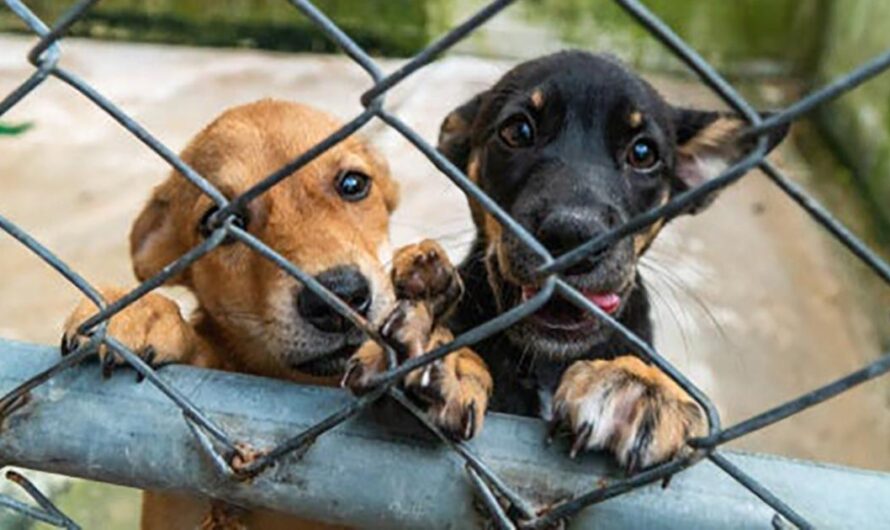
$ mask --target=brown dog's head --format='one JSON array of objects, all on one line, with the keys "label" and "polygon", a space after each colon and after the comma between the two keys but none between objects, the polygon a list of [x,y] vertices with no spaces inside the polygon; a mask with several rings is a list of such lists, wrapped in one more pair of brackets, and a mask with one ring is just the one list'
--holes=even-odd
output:
[{"label": "brown dog's head", "polygon": [[[242,216],[246,229],[373,321],[392,298],[391,287],[379,256],[388,256],[388,218],[398,202],[398,191],[384,160],[363,141],[352,135],[249,203]],[[247,370],[270,375],[285,375],[293,370],[314,375],[331,375],[343,369],[347,357],[363,339],[362,333],[284,271],[241,243],[227,241],[167,283],[185,285],[196,294],[205,322],[221,340],[215,346],[228,349]],[[182,154],[182,159],[231,199],[333,133],[340,125],[333,117],[303,105],[265,100],[228,110],[196,136]],[[202,241],[202,222],[214,207],[212,201],[175,171],[155,192],[131,229],[131,253],[136,276],[143,281]]]},{"label": "brown dog's head", "polygon": [[[556,257],[718,175],[754,144],[740,136],[747,123],[733,114],[677,108],[665,102],[647,82],[611,58],[570,50],[520,64],[490,88],[449,114],[442,126],[438,148]],[[651,229],[620,241],[568,269],[561,275],[602,310],[621,317],[637,279],[637,263],[662,226],[657,222]],[[510,328],[506,334],[525,351],[557,358],[573,358],[608,340],[611,329],[569,303],[555,298],[531,317]],[[476,203],[470,205],[484,251],[489,280],[501,310],[508,309],[535,294],[541,284],[534,273],[543,261],[510,232],[503,228]],[[782,139],[786,129],[771,134],[770,149]],[[710,201],[703,201],[689,212],[703,208]]]}]

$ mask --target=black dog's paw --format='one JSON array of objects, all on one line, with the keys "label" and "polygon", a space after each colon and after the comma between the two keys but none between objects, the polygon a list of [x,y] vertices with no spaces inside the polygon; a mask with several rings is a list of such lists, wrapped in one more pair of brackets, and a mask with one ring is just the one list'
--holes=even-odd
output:
[{"label": "black dog's paw", "polygon": [[629,473],[669,460],[685,450],[687,439],[704,434],[706,427],[706,420],[699,406],[675,383],[655,367],[651,367],[632,355],[609,361],[601,360],[575,362],[564,374],[554,399],[554,427],[568,427],[574,437],[570,457],[584,450],[609,450]]}]

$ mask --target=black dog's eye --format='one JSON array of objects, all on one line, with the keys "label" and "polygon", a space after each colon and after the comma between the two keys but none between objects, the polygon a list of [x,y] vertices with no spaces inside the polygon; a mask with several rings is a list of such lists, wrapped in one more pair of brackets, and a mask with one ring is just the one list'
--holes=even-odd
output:
[{"label": "black dog's eye", "polygon": [[356,171],[342,171],[337,177],[335,184],[336,189],[339,195],[344,199],[351,202],[359,201],[368,196],[371,186],[371,178],[364,174]]},{"label": "black dog's eye", "polygon": [[518,115],[509,118],[499,131],[500,138],[509,146],[513,148],[520,148],[527,147],[533,144],[535,138],[534,129],[530,121],[524,115]]},{"label": "black dog's eye", "polygon": [[657,148],[652,140],[645,138],[639,138],[631,144],[627,154],[627,163],[632,167],[638,170],[649,170],[656,166],[659,162],[659,158]]}]

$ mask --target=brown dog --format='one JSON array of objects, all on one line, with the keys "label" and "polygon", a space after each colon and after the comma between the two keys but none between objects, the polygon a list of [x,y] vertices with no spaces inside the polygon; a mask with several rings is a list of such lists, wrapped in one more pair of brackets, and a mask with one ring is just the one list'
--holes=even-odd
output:
[{"label": "brown dog", "polygon": [[[244,245],[226,242],[167,283],[188,287],[198,300],[198,309],[189,321],[183,319],[176,303],[156,292],[143,297],[110,320],[108,332],[154,365],[182,363],[318,384],[337,383],[349,359],[364,339],[363,334],[287,273]],[[380,259],[389,260],[388,219],[398,200],[398,191],[384,160],[360,139],[351,136],[251,202],[241,217],[246,229],[321,283],[373,323],[392,313],[393,284]],[[235,197],[336,130],[340,125],[329,115],[299,104],[266,100],[228,110],[196,136],[182,154],[182,159],[229,197]],[[214,209],[212,201],[175,171],[155,191],[131,229],[131,255],[138,280],[147,279],[202,241],[202,223]],[[205,500],[171,493],[147,492],[144,497],[142,523],[144,529],[244,528],[318,528],[322,525],[268,512],[243,513],[216,505]],[[427,323],[411,318],[412,325],[433,326],[433,318],[445,309],[436,293],[416,282],[442,271],[428,269],[426,255],[445,256],[434,243],[427,242],[401,250],[392,275],[410,299],[399,305],[401,310],[428,311]],[[462,400],[448,397],[432,407],[433,419],[444,426],[463,425],[467,410]],[[97,309],[85,299],[67,320],[61,350],[70,351],[83,340],[75,329]],[[429,396],[455,391],[457,367],[467,362],[453,355],[442,362],[445,385],[424,383]],[[389,319],[389,330],[396,338],[411,335],[405,319]],[[108,287],[102,291],[111,301],[120,297],[126,290]],[[470,421],[473,426],[480,422],[485,402]],[[454,290],[450,275],[443,285]],[[486,398],[490,382],[480,393]]]}]

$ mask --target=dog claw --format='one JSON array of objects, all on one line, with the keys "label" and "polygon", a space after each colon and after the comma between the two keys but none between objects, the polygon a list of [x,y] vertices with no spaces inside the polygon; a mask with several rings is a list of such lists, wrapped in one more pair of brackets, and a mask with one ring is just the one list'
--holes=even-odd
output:
[{"label": "dog claw", "polygon": [[548,445],[551,444],[559,431],[562,424],[561,419],[557,416],[553,415],[555,416],[550,420],[547,431],[546,441]]},{"label": "dog claw", "polygon": [[592,433],[593,425],[590,423],[583,423],[575,438],[569,454],[571,459],[575,459],[579,452],[586,447]]},{"label": "dog claw", "polygon": [[[159,366],[154,366],[154,361],[156,357],[156,352],[154,348],[150,345],[144,348],[140,353],[140,356],[144,361],[150,367],[157,369]],[[141,383],[145,378],[144,374],[138,371],[137,370],[136,379],[136,383]]]},{"label": "dog claw", "polygon": [[625,467],[625,474],[629,476],[635,474],[639,466],[640,456],[637,451],[631,451],[628,457],[627,463]]},{"label": "dog claw", "polygon": [[448,400],[443,386],[443,366],[441,360],[437,360],[423,368],[417,383],[411,384],[409,389],[413,395],[428,404],[441,404]]},{"label": "dog claw", "polygon": [[392,338],[395,330],[403,325],[406,315],[404,310],[400,307],[390,313],[381,327],[380,330],[381,335],[387,338]]},{"label": "dog claw", "polygon": [[109,379],[113,374],[115,366],[115,362],[113,354],[108,353],[102,358],[101,365],[102,375],[103,379]]},{"label": "dog claw", "polygon": [[60,352],[62,357],[66,356],[72,352],[76,348],[67,334],[63,334],[61,338],[60,347]]},{"label": "dog claw", "polygon": [[427,365],[423,370],[420,380],[420,387],[423,388],[429,387],[430,384],[432,367],[431,365]]},{"label": "dog claw", "polygon": [[462,434],[464,440],[470,440],[475,435],[476,413],[475,403],[471,402],[466,406],[463,421],[463,430]]},{"label": "dog claw", "polygon": [[354,390],[357,388],[354,384],[357,380],[361,378],[363,371],[361,364],[357,362],[350,362],[340,382],[340,387]]}]

